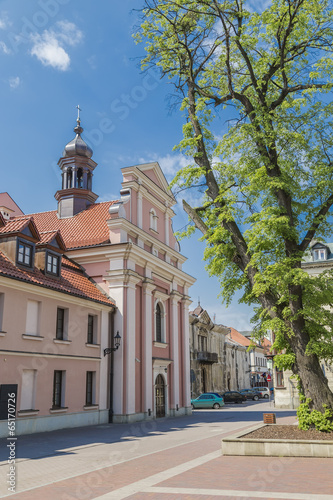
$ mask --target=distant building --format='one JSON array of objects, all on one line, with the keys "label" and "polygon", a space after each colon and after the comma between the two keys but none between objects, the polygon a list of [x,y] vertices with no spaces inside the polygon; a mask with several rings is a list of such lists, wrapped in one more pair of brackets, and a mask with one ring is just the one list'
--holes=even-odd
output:
[{"label": "distant building", "polygon": [[203,392],[216,392],[220,393],[229,390],[237,390],[250,387],[249,362],[249,356],[246,350],[246,346],[239,343],[231,338],[230,333],[231,329],[225,326],[213,323],[207,311],[199,305],[190,313],[190,345],[191,367],[191,387],[192,397],[196,397]]},{"label": "distant building", "polygon": [[[275,406],[279,408],[294,408],[298,407],[300,402],[297,387],[297,382],[291,371],[287,370],[281,371],[275,368],[274,373]],[[302,264],[302,268],[311,276],[316,276],[327,270],[333,269],[333,243],[325,243],[314,241],[310,244],[310,248]],[[322,369],[328,381],[329,386],[333,391],[333,364],[322,361],[321,363]]]}]

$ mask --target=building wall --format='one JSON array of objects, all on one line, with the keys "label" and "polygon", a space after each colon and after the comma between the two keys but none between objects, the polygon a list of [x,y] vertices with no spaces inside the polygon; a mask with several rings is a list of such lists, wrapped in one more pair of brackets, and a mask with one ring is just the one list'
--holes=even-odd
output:
[{"label": "building wall", "polygon": [[[216,392],[220,393],[229,390],[237,390],[250,387],[250,381],[249,356],[245,348],[239,344],[230,341],[226,336],[229,332],[228,328],[221,325],[215,325],[210,319],[205,310],[198,316],[190,314],[190,343],[191,365],[191,385],[192,399],[204,392]],[[214,362],[203,361],[199,359],[201,352],[206,352],[210,355],[215,355]]]},{"label": "building wall", "polygon": [[[50,430],[59,428],[98,423],[107,421],[107,394],[108,390],[107,379],[101,380],[101,372],[105,376],[107,360],[101,356],[102,348],[107,346],[109,324],[108,317],[110,309],[93,302],[7,278],[0,278],[0,293],[4,296],[2,330],[0,337],[0,359],[1,373],[0,384],[17,384],[17,434]],[[52,410],[54,370],[64,371],[63,401],[61,405],[67,408],[60,410]],[[26,334],[27,319],[27,303],[32,300],[38,302],[38,335]],[[68,310],[68,339],[64,341],[55,339],[56,333],[56,320],[58,307]],[[94,389],[94,406],[86,407],[86,371],[95,372]],[[87,345],[87,339],[88,313],[97,317],[96,345]],[[0,421],[0,435],[7,436],[6,421]],[[34,393],[29,397],[26,391]],[[24,388],[23,381],[29,385]],[[24,408],[28,403],[30,408]]]}]

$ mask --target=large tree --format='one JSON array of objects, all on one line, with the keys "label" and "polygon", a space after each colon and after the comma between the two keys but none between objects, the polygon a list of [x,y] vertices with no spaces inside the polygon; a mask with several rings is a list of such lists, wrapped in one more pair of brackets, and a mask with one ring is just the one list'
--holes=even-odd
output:
[{"label": "large tree", "polygon": [[[192,222],[192,226],[200,229],[207,244],[205,254],[209,272],[220,277],[223,298],[228,302],[236,290],[243,290],[242,302],[255,305],[256,328],[259,335],[271,328],[275,334],[275,348],[282,353],[278,362],[298,376],[302,392],[312,399],[313,408],[323,411],[323,403],[333,409],[333,395],[321,368],[320,359],[332,360],[333,354],[331,305],[333,301],[332,275],[323,274],[311,278],[302,268],[302,261],[309,252],[311,240],[331,237],[330,215],[333,202],[333,156],[332,101],[333,61],[332,0],[272,0],[266,9],[260,12],[251,9],[251,3],[244,0],[144,0],[141,25],[137,34],[138,40],[145,43],[146,55],[143,60],[144,67],[158,66],[162,76],[171,80],[181,101],[180,108],[185,116],[182,140],[178,146],[189,158],[189,165],[178,172],[175,182],[181,189],[205,186],[205,195],[199,207],[184,206]],[[224,121],[228,119],[228,130],[223,130]]]}]

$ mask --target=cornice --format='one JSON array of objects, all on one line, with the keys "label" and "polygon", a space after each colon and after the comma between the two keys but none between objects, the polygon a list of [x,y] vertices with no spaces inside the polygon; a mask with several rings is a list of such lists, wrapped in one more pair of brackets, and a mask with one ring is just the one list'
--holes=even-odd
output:
[{"label": "cornice", "polygon": [[[91,308],[94,309],[109,311],[116,308],[114,304],[107,305],[99,302],[93,299],[90,299],[74,295],[68,292],[64,292],[44,287],[44,286],[33,283],[29,283],[13,278],[8,277],[0,276],[0,286],[2,285],[8,288],[10,288],[16,291],[21,291],[29,294],[33,293],[40,297],[41,296],[44,298],[50,298],[54,300],[64,301],[70,303],[74,305],[78,305],[82,306],[82,301],[86,303],[89,302]],[[32,293],[32,286],[34,290]]]},{"label": "cornice", "polygon": [[92,258],[94,258],[93,262],[102,262],[106,260],[110,260],[124,258],[126,253],[126,258],[133,259],[135,263],[143,267],[149,266],[153,271],[154,275],[163,277],[169,281],[173,281],[175,279],[178,284],[183,285],[185,282],[188,286],[192,286],[196,281],[196,279],[182,270],[175,267],[171,264],[159,258],[140,247],[136,244],[126,242],[124,243],[109,244],[107,252],[105,246],[79,250],[75,250],[66,253],[72,258],[82,265],[92,263]]},{"label": "cornice", "polygon": [[149,243],[156,247],[158,247],[165,253],[169,254],[171,257],[176,259],[183,263],[188,259],[180,253],[175,250],[170,246],[156,238],[126,219],[120,218],[115,218],[107,220],[107,224],[110,230],[115,228],[114,227],[125,230],[127,233],[131,233],[138,236],[142,240],[146,243]]}]

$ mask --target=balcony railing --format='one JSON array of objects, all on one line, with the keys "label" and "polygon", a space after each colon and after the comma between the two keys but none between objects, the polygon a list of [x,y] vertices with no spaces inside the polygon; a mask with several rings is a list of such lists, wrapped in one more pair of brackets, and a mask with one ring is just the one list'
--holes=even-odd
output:
[{"label": "balcony railing", "polygon": [[197,359],[199,362],[206,363],[217,363],[218,361],[218,354],[216,353],[209,352],[203,351],[199,351],[197,354]]}]

